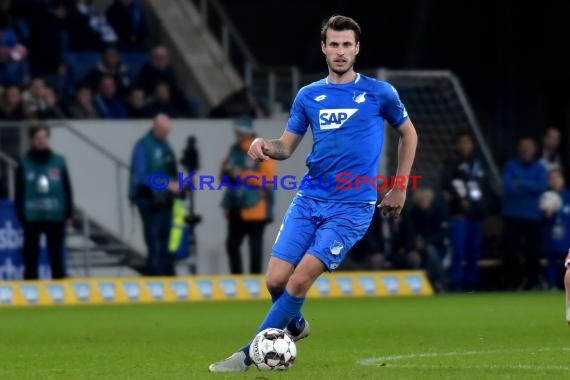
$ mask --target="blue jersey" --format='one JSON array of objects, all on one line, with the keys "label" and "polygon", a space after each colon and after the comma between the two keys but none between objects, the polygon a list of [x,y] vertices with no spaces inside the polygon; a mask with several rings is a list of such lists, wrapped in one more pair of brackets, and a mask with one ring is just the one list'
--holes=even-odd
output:
[{"label": "blue jersey", "polygon": [[356,177],[367,178],[371,181],[378,175],[378,161],[382,150],[384,135],[384,119],[396,128],[402,125],[408,117],[405,107],[400,100],[396,89],[388,83],[357,74],[355,80],[349,83],[340,84],[329,83],[328,78],[313,83],[301,89],[294,100],[286,131],[300,135],[304,135],[310,125],[313,137],[313,148],[306,161],[308,170],[300,183],[298,194],[322,200],[332,200],[338,202],[377,202],[377,192],[371,183],[356,186]]}]

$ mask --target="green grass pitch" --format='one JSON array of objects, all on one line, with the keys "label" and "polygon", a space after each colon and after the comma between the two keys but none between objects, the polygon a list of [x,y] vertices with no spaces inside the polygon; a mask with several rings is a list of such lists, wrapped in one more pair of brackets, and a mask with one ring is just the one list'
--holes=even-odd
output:
[{"label": "green grass pitch", "polygon": [[570,379],[569,346],[570,330],[564,319],[565,298],[563,293],[480,294],[451,295],[422,298],[400,298],[308,300],[303,311],[312,324],[313,335],[297,344],[298,357],[292,369],[282,373],[260,372],[254,368],[239,374],[209,374],[207,368],[209,363],[227,356],[250,338],[268,307],[268,302],[223,302],[172,304],[21,308],[17,309],[0,309],[0,379],[309,379],[488,379],[492,378],[531,379]]}]

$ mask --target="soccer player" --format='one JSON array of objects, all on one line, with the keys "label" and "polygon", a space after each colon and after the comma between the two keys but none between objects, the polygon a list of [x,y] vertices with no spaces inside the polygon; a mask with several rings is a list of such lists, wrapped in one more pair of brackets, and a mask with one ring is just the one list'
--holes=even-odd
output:
[{"label": "soccer player", "polygon": [[[356,186],[356,176],[366,176],[371,180],[377,173],[377,166],[383,143],[383,123],[386,119],[400,134],[397,175],[409,177],[417,144],[416,131],[396,91],[390,84],[367,77],[355,72],[353,66],[360,47],[361,28],[353,19],[336,15],[327,20],[321,29],[321,48],[328,66],[328,76],[301,89],[295,99],[286,129],[280,138],[271,140],[258,138],[252,142],[248,154],[252,159],[263,161],[268,159],[285,160],[294,152],[310,125],[313,137],[313,148],[306,161],[308,168],[299,191],[290,204],[273,247],[266,275],[266,284],[272,297],[273,304],[257,332],[270,328],[284,329],[296,341],[308,336],[310,331],[309,323],[302,316],[301,309],[308,291],[314,282],[323,272],[335,270],[353,245],[365,234],[373,216],[377,200],[377,190],[370,184]],[[210,372],[245,372],[252,363],[249,357],[249,344],[228,358],[210,365]],[[406,191],[396,186],[386,194],[379,206],[385,214],[397,217],[405,203]]]}]

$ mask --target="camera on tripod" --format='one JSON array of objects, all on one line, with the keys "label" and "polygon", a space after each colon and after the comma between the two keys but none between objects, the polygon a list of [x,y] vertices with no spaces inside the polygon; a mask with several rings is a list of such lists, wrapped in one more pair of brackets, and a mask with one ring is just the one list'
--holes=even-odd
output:
[{"label": "camera on tripod", "polygon": [[[183,152],[180,162],[186,171],[190,173],[198,170],[200,165],[199,162],[199,154],[196,145],[196,138],[192,135],[188,137],[186,146]],[[186,187],[187,192],[189,197],[189,210],[188,214],[185,219],[185,222],[189,225],[193,227],[198,224],[202,221],[201,215],[195,214],[194,209],[194,196],[192,188]]]}]

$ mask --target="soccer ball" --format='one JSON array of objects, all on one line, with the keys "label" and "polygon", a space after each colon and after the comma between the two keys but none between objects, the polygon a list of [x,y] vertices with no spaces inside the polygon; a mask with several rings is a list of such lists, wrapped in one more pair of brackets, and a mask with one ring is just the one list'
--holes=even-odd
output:
[{"label": "soccer ball", "polygon": [[540,197],[539,206],[542,211],[549,211],[554,213],[558,212],[561,208],[563,204],[561,196],[557,192],[553,191],[545,191]]},{"label": "soccer ball", "polygon": [[251,343],[250,350],[250,357],[252,361],[258,369],[264,371],[281,370],[286,370],[292,366],[297,354],[296,346],[292,339],[287,334],[284,330],[273,328],[269,328],[258,333]]}]

